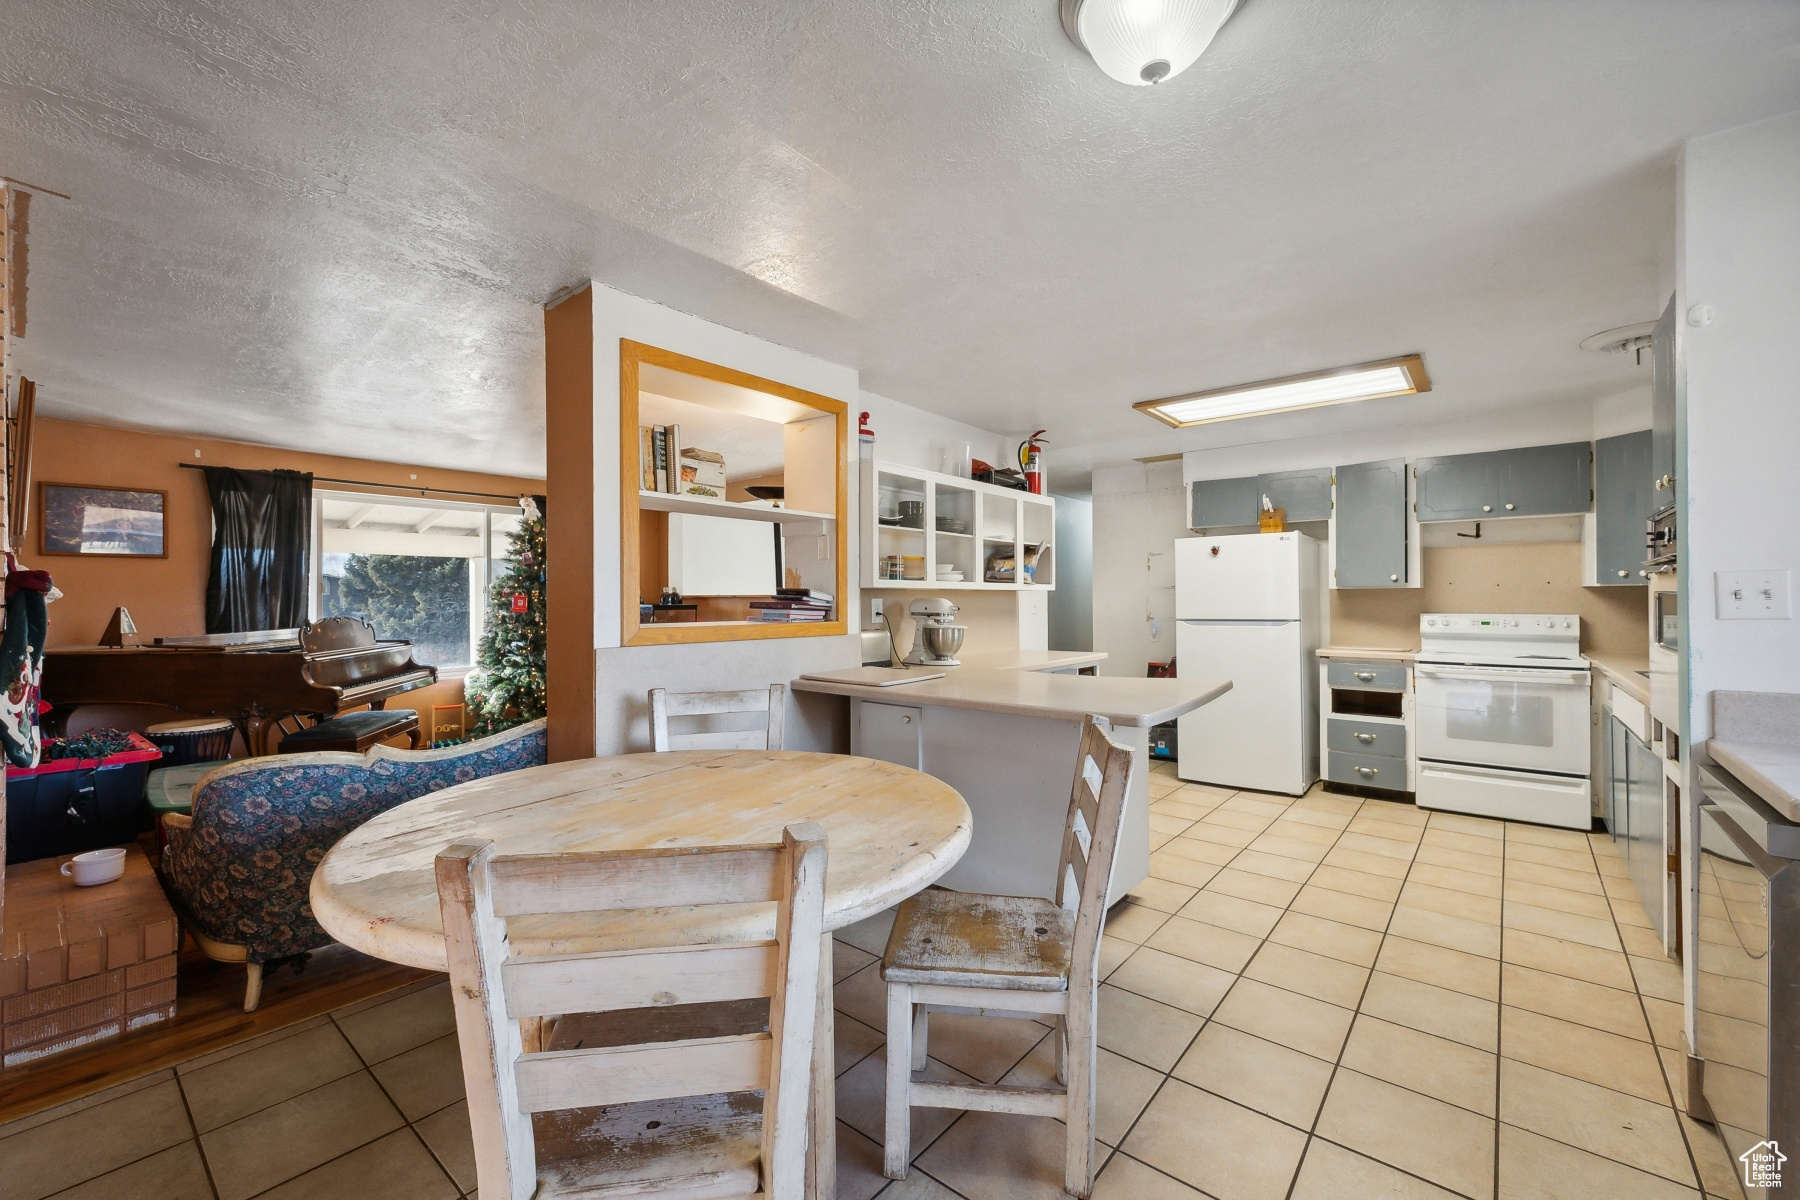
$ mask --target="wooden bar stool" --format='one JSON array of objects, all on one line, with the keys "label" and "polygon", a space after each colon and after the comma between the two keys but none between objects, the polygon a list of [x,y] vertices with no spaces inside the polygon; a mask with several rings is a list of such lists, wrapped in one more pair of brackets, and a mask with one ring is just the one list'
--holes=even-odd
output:
[{"label": "wooden bar stool", "polygon": [[[1085,1199],[1093,1191],[1099,947],[1119,831],[1133,763],[1131,751],[1111,741],[1104,717],[1085,717],[1058,871],[1055,903],[1031,897],[995,896],[931,889],[901,903],[881,965],[888,996],[885,1175],[904,1180],[910,1160],[910,1106],[920,1106],[1052,1116],[1067,1123],[1064,1190]],[[926,1082],[929,1012],[960,1012],[1016,1018],[1057,1017],[1058,1088]]]}]

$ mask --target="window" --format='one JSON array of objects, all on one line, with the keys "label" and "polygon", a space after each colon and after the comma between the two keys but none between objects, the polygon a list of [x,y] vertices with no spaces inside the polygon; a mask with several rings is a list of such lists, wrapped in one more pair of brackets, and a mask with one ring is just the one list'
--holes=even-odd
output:
[{"label": "window", "polygon": [[488,611],[489,582],[506,569],[511,535],[521,522],[518,508],[318,490],[314,494],[314,559],[312,616],[351,616],[371,623],[378,638],[410,640],[418,662],[452,672],[472,667]]}]

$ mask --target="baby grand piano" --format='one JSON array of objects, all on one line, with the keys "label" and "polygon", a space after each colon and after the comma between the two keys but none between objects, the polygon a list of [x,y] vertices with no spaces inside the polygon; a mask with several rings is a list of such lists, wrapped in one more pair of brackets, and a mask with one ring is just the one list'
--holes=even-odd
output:
[{"label": "baby grand piano", "polygon": [[414,663],[410,641],[377,639],[370,624],[348,617],[332,617],[295,629],[157,639],[153,646],[69,647],[46,650],[40,695],[54,708],[45,721],[52,731],[61,730],[69,712],[83,704],[149,704],[169,706],[191,714],[229,718],[237,725],[251,754],[260,753],[265,728],[294,716],[326,717],[365,705],[379,709],[392,697],[436,682],[436,668]]}]

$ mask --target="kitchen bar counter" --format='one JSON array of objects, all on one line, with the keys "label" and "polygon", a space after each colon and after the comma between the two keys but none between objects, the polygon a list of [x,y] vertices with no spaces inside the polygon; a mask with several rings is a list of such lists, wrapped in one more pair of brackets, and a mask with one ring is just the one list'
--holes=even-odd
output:
[{"label": "kitchen bar counter", "polygon": [[1053,898],[1083,714],[1096,713],[1113,722],[1113,739],[1133,752],[1134,762],[1108,900],[1109,904],[1146,879],[1149,865],[1149,728],[1193,710],[1230,690],[1231,680],[1100,677],[1069,673],[1105,658],[1102,653],[1007,650],[968,653],[962,666],[943,668],[944,677],[883,687],[829,678],[793,680],[794,691],[845,697],[850,709],[851,753],[917,768],[953,786],[968,803],[974,820],[970,849],[941,882],[954,890]]},{"label": "kitchen bar counter", "polygon": [[1390,661],[1411,662],[1419,652],[1415,649],[1377,648],[1337,646],[1320,647],[1316,652],[1317,656],[1322,659],[1338,659],[1372,661]]},{"label": "kitchen bar counter", "polygon": [[[1037,665],[1014,664],[1006,659],[971,655],[968,665],[944,669],[944,678],[884,687],[825,679],[796,678],[790,685],[796,691],[824,693],[883,703],[969,709],[1016,716],[1078,722],[1086,712],[1105,716],[1116,726],[1146,728],[1169,721],[1215,699],[1231,688],[1229,679],[1163,679],[1087,676],[1051,673],[1058,667],[1098,661],[1095,656],[1077,656],[1081,663],[1039,660]],[[1013,652],[1022,655],[1045,655],[1049,652]]]}]

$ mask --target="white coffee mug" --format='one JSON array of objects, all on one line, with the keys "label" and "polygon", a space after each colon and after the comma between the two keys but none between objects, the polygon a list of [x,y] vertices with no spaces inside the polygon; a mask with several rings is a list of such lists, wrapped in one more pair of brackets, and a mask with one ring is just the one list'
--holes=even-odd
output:
[{"label": "white coffee mug", "polygon": [[86,852],[76,855],[61,867],[60,872],[64,877],[69,878],[78,886],[93,886],[114,881],[122,876],[125,863],[126,848],[119,847]]}]

